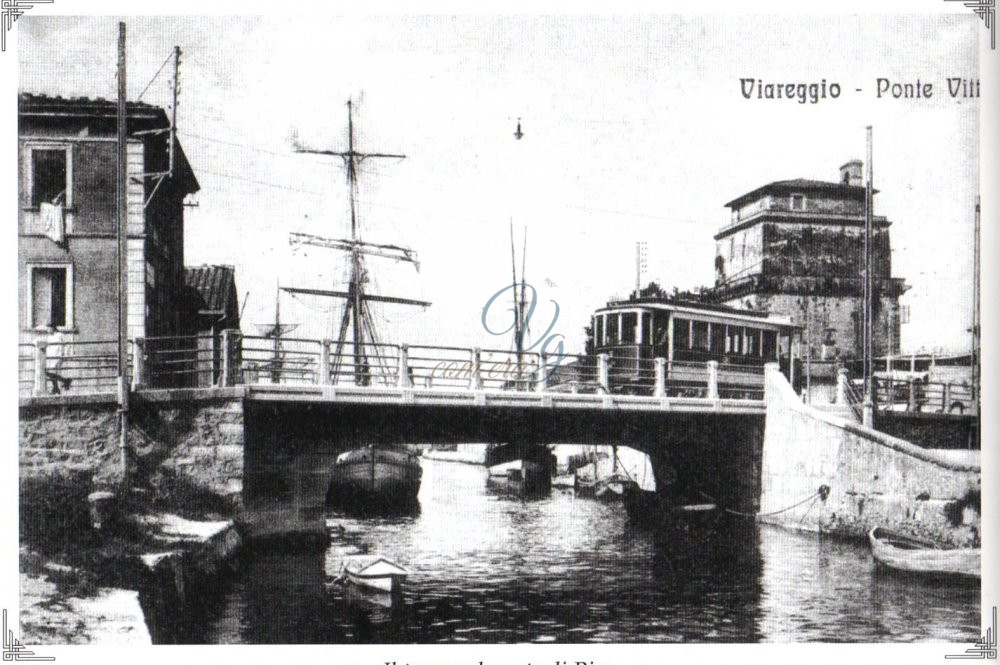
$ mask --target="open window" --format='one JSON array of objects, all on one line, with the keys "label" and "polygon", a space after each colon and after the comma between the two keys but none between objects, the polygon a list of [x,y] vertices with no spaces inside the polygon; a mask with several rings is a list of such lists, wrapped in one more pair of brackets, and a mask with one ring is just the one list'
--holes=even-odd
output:
[{"label": "open window", "polygon": [[636,328],[638,320],[638,315],[634,312],[627,312],[623,314],[622,321],[621,340],[623,344],[634,344],[636,341]]},{"label": "open window", "polygon": [[68,207],[69,203],[70,179],[70,164],[69,149],[64,147],[31,147],[30,152],[30,166],[31,170],[30,185],[30,206],[39,207],[41,203],[46,203]]},{"label": "open window", "polygon": [[794,211],[805,211],[805,194],[791,194],[790,199],[790,209]]},{"label": "open window", "polygon": [[71,265],[29,265],[30,276],[29,325],[35,329],[45,329],[49,328],[64,329],[73,328],[72,269]]}]

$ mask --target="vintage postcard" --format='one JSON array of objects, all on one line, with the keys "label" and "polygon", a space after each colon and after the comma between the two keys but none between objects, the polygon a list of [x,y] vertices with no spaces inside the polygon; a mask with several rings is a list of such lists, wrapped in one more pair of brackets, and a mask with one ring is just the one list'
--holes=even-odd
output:
[{"label": "vintage postcard", "polygon": [[736,644],[747,658],[842,658],[840,650],[777,651],[777,643],[897,645],[912,661],[997,658],[995,357],[989,354],[996,276],[998,62],[994,2],[929,0],[879,9],[765,3],[751,13],[653,13],[648,9],[492,7],[486,14],[439,7],[226,6],[79,6],[66,0],[4,1],[1,16],[8,241],[5,501],[17,523],[3,553],[4,660],[176,658],[156,645],[312,645],[311,657],[363,663],[545,663],[591,665],[724,656],[689,645]]}]

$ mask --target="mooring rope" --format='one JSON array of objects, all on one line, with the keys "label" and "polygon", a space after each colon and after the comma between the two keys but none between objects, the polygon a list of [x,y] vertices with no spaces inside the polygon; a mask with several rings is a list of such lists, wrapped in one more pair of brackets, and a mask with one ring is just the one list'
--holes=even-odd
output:
[{"label": "mooring rope", "polygon": [[[766,513],[737,511],[729,508],[722,507],[721,510],[733,515],[745,517],[765,517],[780,514],[786,512],[811,500],[814,502],[818,498],[825,500],[829,494],[830,488],[825,484],[818,487],[817,491],[797,502],[779,510],[773,511]],[[717,503],[716,499],[710,495],[699,489],[699,493],[705,497]]]}]

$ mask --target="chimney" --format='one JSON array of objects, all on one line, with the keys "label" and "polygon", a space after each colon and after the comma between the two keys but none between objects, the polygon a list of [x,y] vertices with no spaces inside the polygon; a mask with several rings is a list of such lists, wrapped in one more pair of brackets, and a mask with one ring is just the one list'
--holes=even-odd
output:
[{"label": "chimney", "polygon": [[863,173],[863,160],[855,159],[846,163],[840,167],[840,183],[845,185],[858,186],[864,186]]}]

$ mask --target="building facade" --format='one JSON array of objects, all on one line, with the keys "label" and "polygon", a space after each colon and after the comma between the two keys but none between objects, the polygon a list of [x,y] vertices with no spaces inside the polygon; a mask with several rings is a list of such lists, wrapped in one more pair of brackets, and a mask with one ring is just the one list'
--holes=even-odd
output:
[{"label": "building facade", "polygon": [[225,265],[202,265],[185,268],[185,279],[187,298],[182,324],[184,334],[196,336],[197,385],[205,386],[218,385],[222,371],[222,349],[225,342],[223,331],[238,331],[240,327],[240,308],[236,286],[234,267]]},{"label": "building facade", "polygon": [[[838,182],[799,179],[772,182],[740,196],[726,204],[732,214],[729,223],[716,234],[715,285],[705,296],[712,302],[785,316],[802,329],[802,353],[817,361],[851,360],[863,356],[863,285],[865,206],[866,189],[862,179],[863,162],[855,160],[841,166]],[[900,328],[899,296],[908,288],[902,279],[891,276],[890,221],[884,216],[873,216],[873,242],[875,290],[875,354],[898,353]]]},{"label": "building facade", "polygon": [[[68,342],[104,342],[118,339],[116,183],[117,155],[116,103],[100,99],[71,99],[23,94],[18,97],[19,126],[18,131],[19,203],[18,214],[19,307],[20,341],[27,344],[58,330]],[[143,103],[127,104],[127,191],[128,333],[130,338],[169,335],[181,333],[184,287],[183,234],[183,199],[200,188],[180,145],[171,139],[170,122],[162,109]]]}]

